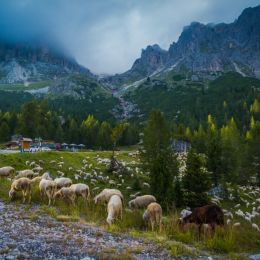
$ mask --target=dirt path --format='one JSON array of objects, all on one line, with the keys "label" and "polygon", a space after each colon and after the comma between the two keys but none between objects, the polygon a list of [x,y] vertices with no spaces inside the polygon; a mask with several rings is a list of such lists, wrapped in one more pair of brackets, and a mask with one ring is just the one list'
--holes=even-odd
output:
[{"label": "dirt path", "polygon": [[5,204],[0,201],[0,259],[84,259],[108,259],[112,256],[120,260],[124,253],[127,256],[131,256],[136,259],[171,259],[167,251],[159,247],[155,244],[151,242],[146,242],[141,239],[135,239],[129,236],[120,236],[109,233],[99,228],[78,223],[67,223],[59,222],[49,216],[43,215],[36,215],[37,207],[33,207],[29,210],[25,210],[25,205]]}]

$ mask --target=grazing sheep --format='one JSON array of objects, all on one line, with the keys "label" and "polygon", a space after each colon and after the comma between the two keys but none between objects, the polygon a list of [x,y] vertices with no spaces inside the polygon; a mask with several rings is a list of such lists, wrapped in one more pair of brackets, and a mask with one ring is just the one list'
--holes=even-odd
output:
[{"label": "grazing sheep", "polygon": [[204,224],[208,224],[210,225],[213,232],[215,231],[215,225],[224,225],[224,214],[222,210],[219,206],[212,204],[211,205],[207,205],[202,207],[195,208],[190,215],[187,216],[183,218],[180,222],[180,227],[183,228],[185,224],[190,223],[194,223],[198,225],[199,229],[199,234],[200,236],[202,225]]},{"label": "grazing sheep", "polygon": [[31,186],[32,180],[28,178],[24,177],[18,179],[13,181],[11,185],[11,188],[9,192],[9,197],[11,200],[14,199],[15,196],[17,192],[21,191],[22,193],[23,199],[23,203],[25,202],[26,198],[27,197],[28,197],[28,201],[30,204],[31,200]]},{"label": "grazing sheep", "polygon": [[33,161],[29,164],[30,167],[34,167],[36,163]]},{"label": "grazing sheep", "polygon": [[9,166],[5,166],[5,167],[0,168],[0,177],[8,177],[13,174],[15,173],[15,169],[13,167]]},{"label": "grazing sheep", "polygon": [[237,228],[235,227],[240,227],[241,226],[240,222],[237,222],[233,224],[233,227]]},{"label": "grazing sheep", "polygon": [[80,196],[83,197],[83,198],[86,203],[90,195],[90,193],[89,186],[85,184],[79,183],[77,184],[72,184],[70,187],[74,192],[77,198],[78,197]]},{"label": "grazing sheep", "polygon": [[143,215],[143,220],[151,224],[152,231],[154,230],[154,226],[157,225],[159,226],[159,230],[161,233],[162,217],[162,210],[161,206],[157,203],[155,202],[153,202],[149,204],[146,210]]},{"label": "grazing sheep", "polygon": [[57,198],[63,198],[61,199],[66,200],[68,201],[74,206],[75,206],[75,202],[76,196],[75,192],[69,187],[62,187],[60,190],[55,193],[54,198],[54,203]]},{"label": "grazing sheep", "polygon": [[192,211],[185,209],[183,209],[180,213],[181,219],[182,219],[188,216],[192,213]]},{"label": "grazing sheep", "polygon": [[33,171],[39,173],[44,169],[42,167],[38,166],[39,167],[35,167],[34,166]]},{"label": "grazing sheep", "polygon": [[41,177],[43,179],[49,180],[53,180],[52,177],[51,177],[49,172],[45,172]]},{"label": "grazing sheep", "polygon": [[257,224],[253,223],[252,224],[252,228],[257,229],[255,230],[260,231],[260,229]]},{"label": "grazing sheep", "polygon": [[230,223],[231,225],[231,220],[229,219],[228,218],[226,222],[228,226]]},{"label": "grazing sheep", "polygon": [[121,199],[123,202],[123,196],[121,192],[119,190],[115,189],[105,189],[97,195],[95,196],[94,200],[95,204],[99,204],[97,203],[103,204],[108,203],[108,202],[113,195],[118,195]]},{"label": "grazing sheep", "polygon": [[119,216],[121,220],[122,218],[122,208],[123,210],[122,202],[122,198],[118,195],[112,195],[109,200],[107,207],[107,209],[108,215],[106,220],[109,225],[110,225],[114,222],[115,218],[116,220]]},{"label": "grazing sheep", "polygon": [[37,175],[38,174],[33,172],[35,171],[28,169],[20,171],[17,171],[18,174],[15,176],[15,179],[18,179],[24,177],[31,179]]},{"label": "grazing sheep", "polygon": [[150,195],[144,195],[142,196],[138,196],[134,199],[130,201],[129,200],[128,206],[129,204],[129,208],[133,209],[137,209],[146,208],[150,203],[155,202],[156,202],[156,198],[154,196]]},{"label": "grazing sheep", "polygon": [[54,181],[57,185],[58,190],[59,189],[64,187],[68,187],[72,185],[72,180],[69,178],[62,177],[54,179]]},{"label": "grazing sheep", "polygon": [[145,182],[143,184],[144,187],[150,188],[150,184]]},{"label": "grazing sheep", "polygon": [[52,180],[47,179],[43,178],[42,178],[39,184],[39,188],[42,200],[44,195],[46,195],[47,196],[49,201],[48,204],[50,206],[53,199],[54,199],[54,195],[56,191],[57,187],[57,184]]}]

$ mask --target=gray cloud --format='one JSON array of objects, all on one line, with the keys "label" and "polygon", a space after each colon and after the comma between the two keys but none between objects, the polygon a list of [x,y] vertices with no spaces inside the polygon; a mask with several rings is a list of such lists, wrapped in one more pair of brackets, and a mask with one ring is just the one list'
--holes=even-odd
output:
[{"label": "gray cloud", "polygon": [[184,26],[189,24],[193,21],[199,21],[205,23],[231,22],[238,17],[244,8],[260,4],[259,0],[162,0],[85,0],[0,0],[0,37],[12,41],[29,41],[40,40],[47,41],[51,44],[59,44],[75,57],[78,62],[97,73],[118,73],[129,69],[136,58],[140,56],[141,50],[150,44],[158,43],[161,47],[168,49],[170,43],[177,40]]}]

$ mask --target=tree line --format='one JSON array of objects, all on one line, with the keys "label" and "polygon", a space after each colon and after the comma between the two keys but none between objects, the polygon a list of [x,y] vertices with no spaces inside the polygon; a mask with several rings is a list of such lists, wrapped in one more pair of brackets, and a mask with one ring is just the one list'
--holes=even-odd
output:
[{"label": "tree line", "polygon": [[[70,115],[66,116],[67,117],[62,116],[55,111],[51,110],[46,100],[40,101],[39,100],[25,103],[18,112],[0,112],[0,142],[4,143],[10,140],[11,136],[15,134],[20,134],[25,137],[35,138],[40,137],[45,140],[53,140],[58,143],[66,142],[67,143],[85,144],[87,148],[108,149],[112,149],[115,142],[119,145],[130,145],[138,143],[139,139],[139,129],[133,124],[123,122],[114,124],[104,121],[101,122],[92,115],[88,115],[82,122]],[[122,129],[121,133],[117,135],[118,129]]]},{"label": "tree line", "polygon": [[[163,113],[159,111],[152,112],[146,125],[144,131],[144,146],[141,152],[144,170],[148,171],[150,174],[151,193],[152,192],[165,209],[175,207],[186,205],[191,207],[202,206],[209,202],[209,191],[215,188],[220,190],[224,196],[227,194],[227,183],[234,185],[243,185],[248,184],[260,186],[260,104],[256,99],[251,106],[251,117],[250,124],[245,126],[240,130],[237,126],[235,118],[230,118],[227,123],[218,128],[212,116],[208,114],[207,127],[203,128],[201,124],[193,131],[181,125],[171,125],[166,119]],[[170,144],[174,138],[183,139],[190,142],[192,147],[187,156],[185,169],[181,170],[180,160],[177,160],[177,155],[173,150]]]}]

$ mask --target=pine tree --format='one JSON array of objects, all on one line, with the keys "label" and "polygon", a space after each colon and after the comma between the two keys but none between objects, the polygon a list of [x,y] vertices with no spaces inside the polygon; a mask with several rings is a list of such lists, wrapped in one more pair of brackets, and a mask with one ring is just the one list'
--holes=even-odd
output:
[{"label": "pine tree", "polygon": [[102,147],[102,149],[111,149],[112,147],[112,141],[111,136],[112,130],[110,124],[106,122],[102,122],[102,123],[99,129],[98,136],[98,142],[100,147]]},{"label": "pine tree", "polygon": [[210,114],[208,117],[208,127],[206,139],[206,154],[208,158],[207,161],[207,169],[211,172],[212,180],[215,186],[217,186],[221,180],[222,176],[222,171],[223,171],[222,167],[221,154],[222,153],[221,149],[220,136],[216,126]]},{"label": "pine tree", "polygon": [[242,140],[238,129],[234,119],[232,117],[231,119],[227,125],[222,127],[221,130],[221,138],[222,160],[222,167],[225,181],[234,182],[234,183],[239,181],[239,174],[241,169],[242,155]]},{"label": "pine tree", "polygon": [[170,131],[165,119],[163,115],[160,111],[153,111],[150,116],[148,123],[144,131],[144,150],[142,154],[142,158],[147,170],[150,172],[150,177],[151,191],[155,196],[160,204],[165,208],[171,207],[173,203],[173,181],[174,177],[177,173],[177,164],[172,150],[170,146]]},{"label": "pine tree", "polygon": [[5,121],[3,121],[0,126],[0,140],[1,142],[5,142],[9,140],[10,140],[10,129],[8,125]]},{"label": "pine tree", "polygon": [[209,197],[207,193],[211,187],[210,176],[206,168],[205,169],[206,164],[205,160],[206,159],[195,153],[193,149],[191,149],[188,154],[186,165],[186,170],[182,180],[183,187],[184,193],[184,200],[186,205],[192,207],[196,207],[206,205],[209,201]]},{"label": "pine tree", "polygon": [[89,147],[92,148],[96,147],[98,145],[97,138],[99,130],[99,121],[96,119],[95,119],[93,115],[89,115],[86,120],[83,121],[81,125],[81,133],[83,142]]}]

